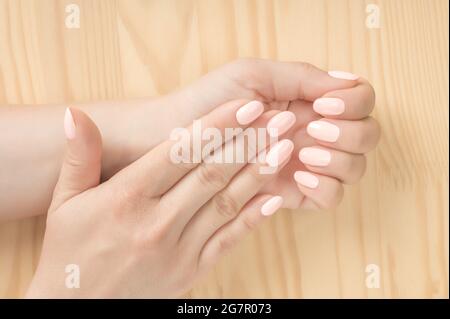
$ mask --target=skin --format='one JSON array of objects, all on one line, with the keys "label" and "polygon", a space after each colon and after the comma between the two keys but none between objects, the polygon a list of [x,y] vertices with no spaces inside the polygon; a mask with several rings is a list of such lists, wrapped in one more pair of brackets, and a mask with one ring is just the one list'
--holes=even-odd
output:
[{"label": "skin", "polygon": [[[265,185],[274,179],[290,158],[280,161],[271,174],[260,174],[260,168],[268,165],[264,162],[249,163],[251,157],[247,156],[248,161],[223,164],[204,161],[197,163],[191,162],[178,164],[168,159],[171,149],[177,141],[169,140],[161,143],[135,162],[120,171],[104,183],[100,183],[102,144],[101,136],[95,124],[82,111],[71,109],[76,128],[74,138],[68,139],[66,153],[47,218],[47,225],[40,262],[27,295],[30,298],[65,297],[80,298],[93,297],[136,298],[177,297],[186,292],[200,276],[204,275],[216,262],[220,256],[266,217],[261,212],[262,205],[273,196],[269,194],[257,194]],[[201,119],[204,127],[229,128],[247,128],[236,121],[235,113],[246,101],[233,101],[220,106]],[[65,287],[66,267],[69,263],[79,265],[81,280],[80,289],[69,289]],[[269,120],[280,111],[268,111],[249,125],[253,128],[264,128]],[[240,140],[230,139],[220,146],[224,150],[236,147]],[[191,136],[193,128],[188,128]]]},{"label": "skin", "polygon": [[[323,71],[306,63],[286,63],[253,59],[236,60],[209,73],[190,86],[168,95],[154,99],[84,104],[75,106],[87,113],[98,126],[103,137],[101,175],[104,182],[121,169],[138,159],[167,138],[174,127],[184,127],[228,101],[239,99],[258,100],[264,102],[268,110],[289,110],[297,116],[296,124],[285,135],[295,142],[295,153],[308,146],[325,148],[332,153],[330,164],[326,167],[316,167],[302,164],[295,155],[275,179],[265,185],[261,192],[276,192],[284,197],[284,207],[317,209],[335,207],[342,198],[342,183],[354,183],[360,179],[365,169],[365,154],[376,146],[380,133],[377,122],[369,116],[374,106],[375,98],[373,89],[368,82],[361,78],[357,80],[346,80],[333,78]],[[14,132],[14,134],[0,134],[0,160],[3,168],[0,172],[0,220],[14,219],[47,213],[63,158],[65,142],[62,136],[60,120],[67,105],[53,105],[31,107],[9,106],[0,108],[0,125],[4,132]],[[309,122],[323,118],[331,121],[341,129],[339,140],[333,143],[320,141],[309,136],[305,129]],[[339,115],[323,117],[312,109],[312,102],[321,97],[339,97],[346,103],[345,112]],[[297,170],[312,172],[319,180],[319,184],[315,190],[296,184],[292,177]]]},{"label": "skin", "polygon": [[[55,106],[2,108],[0,120],[9,133],[0,137],[1,159],[5,169],[0,172],[2,218],[18,218],[46,212],[48,205],[47,225],[41,259],[26,297],[177,297],[189,290],[195,281],[209,270],[225,252],[267,217],[262,213],[268,201],[276,195],[282,195],[284,207],[321,208],[335,207],[342,197],[342,183],[355,183],[364,174],[366,153],[376,145],[379,135],[378,125],[369,115],[373,107],[375,96],[371,87],[364,79],[346,80],[333,78],[323,71],[305,63],[283,63],[260,60],[239,60],[210,73],[192,85],[172,94],[152,100],[86,104],[71,108],[75,132],[71,137],[66,128],[66,142],[60,130],[63,106]],[[265,163],[202,163],[176,164],[167,159],[174,141],[166,140],[173,128],[189,125],[194,119],[202,118],[203,127],[230,128],[243,126],[237,123],[236,111],[251,100],[263,101],[266,112],[249,125],[263,129],[271,119],[285,109],[295,114],[296,123],[280,137],[294,141],[295,149],[276,168],[273,174],[258,174]],[[307,125],[314,120],[326,121],[338,127],[341,133],[335,142],[327,142],[312,138],[306,130]],[[320,97],[338,97],[345,102],[345,110],[341,115],[325,116],[314,112],[312,103]],[[306,165],[299,160],[297,153],[310,146],[330,152],[331,162],[324,166]],[[64,283],[67,278],[66,265],[79,265],[81,277],[81,288],[69,290]],[[315,189],[296,184],[292,175],[298,171],[310,172],[320,181]],[[233,147],[240,139],[231,139],[221,146],[225,149]],[[276,146],[266,145],[272,151]]]},{"label": "skin", "polygon": [[[105,182],[101,183],[102,159],[102,137],[95,123],[82,111],[70,108],[71,120],[65,119],[67,146],[47,217],[45,236],[40,261],[26,297],[31,298],[164,298],[179,297],[188,291],[198,279],[207,273],[223,254],[265,219],[264,207],[275,195],[264,191],[265,187],[279,178],[281,171],[291,162],[293,150],[284,153],[270,174],[261,174],[261,168],[269,168],[266,161],[249,161],[255,157],[249,152],[244,153],[245,162],[210,162],[211,155],[205,153],[199,162],[193,161],[193,152],[189,161],[181,163],[174,162],[170,155],[178,140],[166,140],[114,175]],[[216,149],[221,148],[223,153],[247,144],[246,140],[238,138],[244,134],[237,132],[235,138],[225,135],[225,128],[266,129],[271,119],[280,114],[280,110],[268,110],[246,125],[239,124],[235,113],[250,100],[234,100],[219,106],[200,119],[203,129],[214,127],[219,130],[223,141]],[[67,265],[75,265],[80,269],[80,285],[77,289],[67,287]],[[278,137],[282,140],[270,145],[268,138],[259,150],[268,150],[267,160],[278,146],[286,141],[289,131]],[[194,131],[192,126],[186,129],[191,144],[187,147],[193,151]],[[202,150],[210,140],[202,140]],[[275,212],[278,207],[272,207],[271,213]]]}]

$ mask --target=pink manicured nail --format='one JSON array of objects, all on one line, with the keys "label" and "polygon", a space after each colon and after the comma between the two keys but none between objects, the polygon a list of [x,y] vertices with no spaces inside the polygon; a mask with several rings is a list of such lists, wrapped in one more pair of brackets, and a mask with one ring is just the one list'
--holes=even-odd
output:
[{"label": "pink manicured nail", "polygon": [[286,160],[288,159],[292,152],[294,148],[294,145],[292,141],[287,139],[284,139],[276,144],[276,145],[272,147],[266,157],[266,163],[271,167],[277,167]]},{"label": "pink manicured nail", "polygon": [[318,121],[314,121],[309,123],[307,127],[307,133],[314,138],[324,141],[329,142],[336,142],[340,134],[340,130],[339,127],[325,120],[320,120]]},{"label": "pink manicured nail", "polygon": [[330,152],[322,149],[311,147],[306,147],[301,150],[299,154],[299,158],[304,164],[316,166],[326,166],[330,163],[331,157],[331,156]]},{"label": "pink manicured nail", "polygon": [[348,72],[342,71],[329,71],[328,74],[332,77],[340,79],[349,80],[356,80],[360,77],[359,76]]},{"label": "pink manicured nail", "polygon": [[343,113],[345,109],[345,105],[344,101],[338,98],[320,98],[316,100],[315,100],[313,104],[313,107],[314,111],[320,114],[325,115],[338,115]]},{"label": "pink manicured nail", "polygon": [[288,111],[284,111],[276,115],[271,119],[267,125],[268,134],[272,137],[276,137],[281,135],[288,131],[293,125],[296,121],[296,118],[294,113]]},{"label": "pink manicured nail", "polygon": [[264,107],[262,103],[258,101],[252,101],[239,108],[239,109],[236,113],[236,118],[239,124],[244,125],[246,125],[252,122],[258,118],[263,112],[264,111]]},{"label": "pink manicured nail", "polygon": [[294,175],[294,178],[296,182],[302,185],[312,189],[317,188],[317,187],[319,183],[319,179],[314,175],[308,172],[301,171],[297,171]]},{"label": "pink manicured nail", "polygon": [[66,108],[64,119],[64,128],[65,134],[67,139],[74,139],[76,135],[76,129],[72,114],[69,108]]},{"label": "pink manicured nail", "polygon": [[273,214],[279,209],[280,209],[283,203],[283,198],[280,196],[274,196],[265,202],[261,208],[261,211],[262,215],[269,216]]}]

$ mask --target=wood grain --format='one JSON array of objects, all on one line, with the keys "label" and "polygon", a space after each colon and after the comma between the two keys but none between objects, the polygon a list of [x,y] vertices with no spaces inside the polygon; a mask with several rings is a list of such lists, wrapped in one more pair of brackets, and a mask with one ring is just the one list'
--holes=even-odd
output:
[{"label": "wood grain", "polygon": [[[248,56],[286,60],[307,61],[325,69],[340,69],[352,71],[368,78],[373,84],[377,93],[375,116],[381,123],[383,134],[379,147],[369,155],[367,174],[357,186],[346,187],[345,199],[338,209],[324,212],[284,211],[265,224],[223,260],[208,277],[191,291],[190,297],[350,297],[365,298],[448,297],[449,242],[448,151],[449,116],[448,91],[448,2],[444,0],[347,0],[313,1],[303,0],[143,1],[73,0],[69,1],[31,0],[0,0],[0,104],[17,103],[48,103],[123,98],[165,94],[196,79],[202,74],[234,58]],[[43,218],[39,218],[0,225],[0,297],[21,297],[31,278],[38,259],[44,227]],[[67,29],[64,24],[66,4],[77,3],[81,10],[80,29]],[[369,288],[365,285],[367,264],[379,265],[381,273],[381,288]],[[366,28],[366,5],[372,3],[380,7],[380,29]]]}]

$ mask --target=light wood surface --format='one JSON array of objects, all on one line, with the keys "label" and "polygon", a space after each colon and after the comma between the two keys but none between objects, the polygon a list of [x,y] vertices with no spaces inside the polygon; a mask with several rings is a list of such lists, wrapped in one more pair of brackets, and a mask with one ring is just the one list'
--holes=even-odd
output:
[{"label": "light wood surface", "polygon": [[[29,0],[0,0],[0,104],[17,103],[48,103],[123,98],[163,94],[191,82],[204,73],[234,58],[248,56],[286,60],[308,61],[322,68],[348,70],[366,77],[372,82],[377,93],[377,103],[374,115],[381,123],[383,134],[379,147],[369,155],[367,174],[357,186],[346,187],[345,199],[337,210],[323,212],[281,211],[220,262],[209,276],[192,290],[189,297],[354,297],[363,298],[448,297],[449,242],[448,159],[449,108],[448,99],[448,0],[409,0],[361,1],[357,0],[303,1],[230,0],[216,1],[143,1],[73,0],[67,1]],[[21,297],[29,283],[38,259],[44,228],[43,218],[38,218],[0,225],[0,297]],[[66,4],[77,3],[81,10],[80,29],[67,29],[64,25]],[[375,263],[380,268],[381,284],[379,288],[366,287],[366,266]],[[380,12],[380,29],[366,27],[366,6],[371,3],[378,5]]]}]

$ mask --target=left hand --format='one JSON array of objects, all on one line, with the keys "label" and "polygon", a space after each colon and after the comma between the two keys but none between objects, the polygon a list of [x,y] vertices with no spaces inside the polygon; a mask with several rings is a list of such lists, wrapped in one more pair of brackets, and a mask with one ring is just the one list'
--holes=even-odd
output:
[{"label": "left hand", "polygon": [[375,105],[375,93],[368,81],[348,73],[336,72],[332,76],[310,64],[299,62],[288,63],[256,59],[242,59],[227,64],[209,73],[191,85],[162,99],[170,103],[166,106],[175,108],[174,112],[183,118],[186,124],[192,121],[192,113],[204,113],[215,106],[234,99],[255,99],[263,101],[273,109],[288,110],[296,114],[296,124],[285,135],[294,141],[296,154],[301,152],[302,156],[293,156],[290,162],[277,179],[270,183],[264,190],[284,196],[284,207],[292,209],[296,208],[319,209],[336,207],[343,197],[343,184],[350,184],[358,182],[365,172],[366,162],[365,154],[374,148],[378,142],[381,131],[376,120],[369,116]]}]

